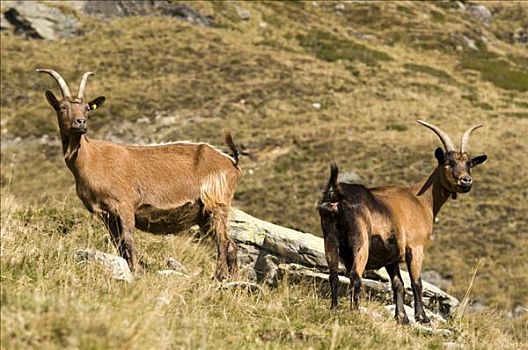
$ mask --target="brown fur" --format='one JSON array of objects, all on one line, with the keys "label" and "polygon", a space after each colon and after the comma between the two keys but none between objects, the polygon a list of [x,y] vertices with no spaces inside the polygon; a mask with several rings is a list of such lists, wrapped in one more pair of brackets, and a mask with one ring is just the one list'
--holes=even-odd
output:
[{"label": "brown fur", "polygon": [[[132,146],[91,139],[85,136],[88,110],[97,108],[81,99],[64,98],[59,102],[51,92],[47,90],[46,97],[57,113],[62,141],[65,161],[75,178],[77,194],[89,211],[99,216],[109,229],[113,241],[121,256],[125,258],[133,272],[140,269],[132,233],[135,227],[153,233],[175,233],[188,228],[194,224],[199,224],[203,232],[212,231],[215,236],[218,254],[215,276],[219,281],[225,278],[236,269],[236,244],[227,236],[227,225],[230,206],[241,171],[237,164],[237,151],[230,135],[226,135],[226,141],[235,154],[233,158],[204,143],[178,143],[149,146]],[[97,103],[101,105],[105,98],[100,98]]]},{"label": "brown fur", "polygon": [[351,306],[358,307],[362,276],[365,269],[377,269],[385,266],[391,278],[396,308],[396,318],[403,323],[408,322],[403,306],[403,282],[400,275],[399,263],[405,261],[410,275],[413,289],[416,320],[425,323],[429,322],[423,308],[422,298],[421,271],[424,249],[428,243],[432,231],[434,219],[440,209],[450,196],[454,198],[456,193],[469,192],[472,181],[468,177],[472,167],[486,160],[486,155],[471,159],[466,152],[450,152],[446,154],[440,149],[436,149],[436,154],[439,164],[432,174],[421,181],[409,187],[393,186],[380,187],[368,189],[360,185],[353,185],[337,182],[338,166],[332,165],[330,178],[319,207],[319,211],[325,244],[325,251],[330,272],[330,281],[332,293],[332,308],[337,307],[337,274],[339,258],[343,261],[352,283],[351,294]]}]

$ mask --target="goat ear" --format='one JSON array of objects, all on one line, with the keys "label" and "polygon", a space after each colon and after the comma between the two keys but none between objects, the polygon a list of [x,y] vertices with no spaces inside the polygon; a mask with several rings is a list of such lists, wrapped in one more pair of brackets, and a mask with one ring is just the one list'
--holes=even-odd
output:
[{"label": "goat ear", "polygon": [[443,164],[445,159],[445,155],[443,149],[440,147],[438,147],[435,151],[435,158],[438,160],[439,164]]},{"label": "goat ear", "polygon": [[488,157],[486,156],[488,155],[481,155],[476,157],[471,160],[472,164],[472,166],[475,166],[480,164],[486,161]]},{"label": "goat ear", "polygon": [[60,105],[59,101],[58,100],[55,96],[50,90],[46,90],[45,95],[48,102],[55,110],[58,110]]},{"label": "goat ear", "polygon": [[105,97],[104,96],[100,96],[89,102],[88,103],[90,110],[94,110],[102,106],[105,101]]}]

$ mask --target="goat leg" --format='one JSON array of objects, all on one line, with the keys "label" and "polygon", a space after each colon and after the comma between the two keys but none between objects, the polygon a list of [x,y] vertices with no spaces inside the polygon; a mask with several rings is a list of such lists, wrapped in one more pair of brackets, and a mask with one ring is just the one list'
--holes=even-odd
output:
[{"label": "goat leg", "polygon": [[409,321],[404,308],[404,302],[403,298],[404,286],[402,278],[400,274],[399,263],[395,262],[386,266],[386,270],[390,277],[393,291],[393,297],[395,305],[395,317],[398,323],[404,324],[408,324]]},{"label": "goat leg", "polygon": [[142,269],[138,262],[137,255],[133,238],[134,220],[133,214],[129,215],[122,215],[110,213],[106,213],[100,216],[110,233],[112,241],[120,256],[126,260],[132,272],[137,273],[141,273]]},{"label": "goat leg", "polygon": [[421,269],[423,258],[423,247],[420,246],[413,249],[406,249],[406,253],[405,257],[407,266],[410,276],[414,299],[415,319],[418,322],[426,324],[430,323],[430,319],[427,317],[423,306],[422,293]]}]

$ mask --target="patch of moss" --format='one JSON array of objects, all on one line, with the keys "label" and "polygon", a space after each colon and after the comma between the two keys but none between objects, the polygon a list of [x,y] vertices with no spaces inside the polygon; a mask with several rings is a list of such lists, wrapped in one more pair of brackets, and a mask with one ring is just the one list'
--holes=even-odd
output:
[{"label": "patch of moss", "polygon": [[390,61],[391,57],[383,52],[372,49],[364,45],[356,43],[352,41],[340,38],[330,33],[316,30],[312,30],[307,35],[298,35],[297,38],[301,46],[305,48],[318,58],[329,62],[333,62],[339,60],[345,60],[352,61],[357,60],[369,65],[375,65],[380,61]]},{"label": "patch of moss", "polygon": [[397,5],[396,9],[400,12],[411,15],[413,15],[416,13],[413,10],[405,6],[399,5]]},{"label": "patch of moss", "polygon": [[387,125],[386,126],[386,130],[392,130],[402,132],[407,130],[408,129],[407,125],[396,123],[391,123]]},{"label": "patch of moss", "polygon": [[435,77],[442,81],[449,83],[456,83],[456,80],[447,73],[445,71],[433,68],[429,66],[416,64],[412,64],[408,63],[410,64],[404,64],[404,68],[410,71],[427,74],[428,75]]},{"label": "patch of moss", "polygon": [[445,16],[441,13],[437,11],[433,10],[430,11],[431,18],[433,22],[441,23],[445,21]]},{"label": "patch of moss", "polygon": [[511,117],[521,119],[528,119],[528,112],[505,112],[504,115],[508,117]]},{"label": "patch of moss", "polygon": [[466,54],[461,58],[460,67],[462,69],[467,69],[479,71],[482,79],[492,83],[496,86],[507,90],[528,91],[528,70],[519,68],[513,66],[507,61],[502,58],[498,58],[488,53],[483,53],[481,54]]}]

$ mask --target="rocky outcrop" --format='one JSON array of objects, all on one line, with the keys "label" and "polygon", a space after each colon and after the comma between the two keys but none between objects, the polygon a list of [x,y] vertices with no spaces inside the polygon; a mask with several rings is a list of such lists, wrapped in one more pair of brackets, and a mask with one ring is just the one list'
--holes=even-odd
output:
[{"label": "rocky outcrop", "polygon": [[133,16],[156,15],[167,16],[186,21],[199,26],[212,27],[215,25],[213,17],[204,15],[187,5],[178,3],[171,1],[159,1],[127,0],[102,1],[94,0],[96,1],[85,1],[83,8],[78,9],[90,15],[97,15],[105,17],[124,16]]},{"label": "rocky outcrop", "polygon": [[[323,294],[328,294],[329,289],[328,282],[327,266],[324,251],[324,240],[319,237],[280,226],[255,218],[239,210],[235,210],[231,221],[230,234],[239,246],[239,262],[241,273],[250,279],[274,285],[281,279],[287,277],[290,282],[301,283],[307,282],[318,287]],[[453,313],[459,303],[457,299],[430,283],[423,281],[423,297],[425,306],[431,311],[438,313],[442,317],[447,317]],[[391,303],[392,299],[391,289],[388,276],[384,269],[374,271],[369,271],[363,281],[366,293],[372,298]],[[405,286],[406,299],[412,301],[412,292],[409,274],[402,269],[401,273]],[[349,278],[340,275],[341,294],[345,293],[350,283]]]},{"label": "rocky outcrop", "polygon": [[18,1],[14,2],[8,2],[4,5],[6,10],[2,15],[2,30],[12,30],[17,34],[21,35],[28,38],[37,39],[56,40],[63,37],[71,37],[79,34],[81,25],[79,20],[73,15],[64,13],[59,8],[45,5],[36,1]]},{"label": "rocky outcrop", "polygon": [[[263,291],[256,283],[264,283],[274,287],[280,280],[286,279],[289,283],[305,283],[316,287],[323,297],[330,294],[323,239],[319,237],[280,226],[258,219],[239,210],[234,210],[230,224],[230,234],[238,246],[239,275],[238,281],[228,281],[221,284],[220,289],[240,288],[250,292]],[[458,300],[431,283],[423,280],[423,300],[431,319],[441,321],[450,316],[459,304]],[[132,275],[125,260],[117,256],[92,250],[79,250],[74,254],[78,260],[96,262],[109,271],[116,280],[132,281]],[[368,271],[363,279],[364,297],[392,304],[392,292],[388,276],[384,269],[374,271]],[[169,276],[191,278],[193,277],[183,265],[173,258],[167,258],[167,270],[156,271],[161,276]],[[413,300],[410,278],[407,272],[402,269],[401,273],[405,286],[406,301]],[[345,276],[339,276],[339,295],[346,295],[351,281]],[[341,265],[341,271],[345,270]]]}]

